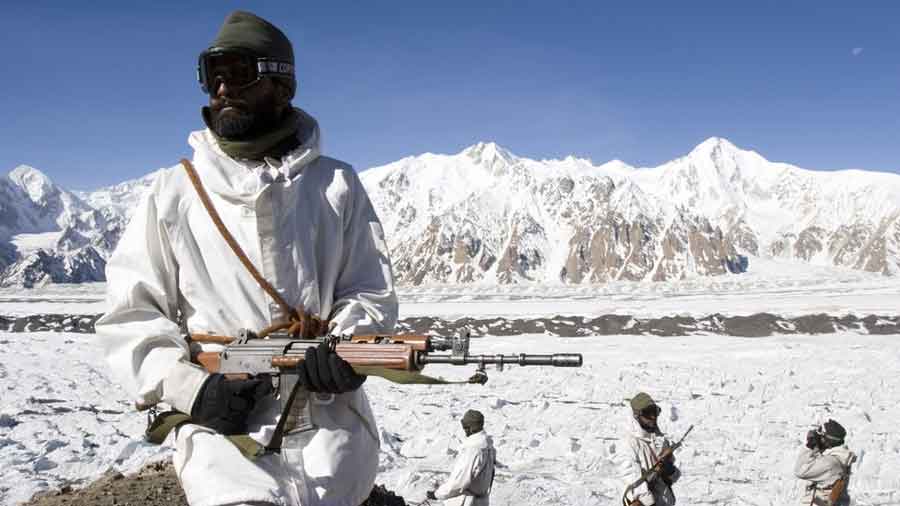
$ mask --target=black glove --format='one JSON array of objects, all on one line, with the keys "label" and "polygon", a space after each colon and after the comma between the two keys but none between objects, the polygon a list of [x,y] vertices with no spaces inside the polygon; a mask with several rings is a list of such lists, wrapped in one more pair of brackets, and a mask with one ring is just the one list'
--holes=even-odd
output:
[{"label": "black glove", "polygon": [[806,447],[810,449],[817,449],[819,446],[819,436],[815,430],[809,430],[806,436]]},{"label": "black glove", "polygon": [[661,466],[661,476],[664,482],[670,487],[673,483],[673,477],[677,476],[678,470],[673,461],[667,459],[662,461]]},{"label": "black glove", "polygon": [[273,392],[272,382],[268,377],[249,379],[227,380],[223,374],[212,374],[203,385],[192,408],[191,413],[192,422],[205,426],[225,435],[240,434],[246,433],[248,416],[258,401]]},{"label": "black glove", "polygon": [[313,392],[339,394],[353,391],[359,388],[366,379],[366,376],[357,374],[349,363],[343,359],[332,350],[328,343],[324,342],[316,347],[308,347],[305,352],[304,360],[297,365],[300,383],[309,391]]},{"label": "black glove", "polygon": [[434,490],[430,490],[426,492],[426,498],[430,500],[435,500],[437,499]]}]

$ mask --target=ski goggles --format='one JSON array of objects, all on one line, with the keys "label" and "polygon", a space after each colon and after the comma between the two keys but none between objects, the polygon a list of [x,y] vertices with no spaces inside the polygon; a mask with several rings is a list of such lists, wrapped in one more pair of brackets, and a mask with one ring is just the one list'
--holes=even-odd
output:
[{"label": "ski goggles", "polygon": [[231,88],[240,89],[248,87],[256,83],[264,76],[274,76],[294,79],[294,65],[289,62],[263,57],[259,57],[253,52],[241,49],[229,48],[211,48],[200,54],[198,61],[197,76],[202,90],[208,94],[213,94],[223,82]]},{"label": "ski goggles", "polygon": [[639,415],[649,418],[657,418],[661,412],[661,408],[656,405],[651,405],[640,411]]}]

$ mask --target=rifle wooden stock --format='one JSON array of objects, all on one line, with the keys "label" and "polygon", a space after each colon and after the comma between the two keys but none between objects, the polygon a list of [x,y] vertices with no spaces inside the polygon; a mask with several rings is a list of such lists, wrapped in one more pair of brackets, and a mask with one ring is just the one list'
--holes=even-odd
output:
[{"label": "rifle wooden stock", "polygon": [[829,497],[830,504],[838,504],[838,502],[844,495],[847,486],[848,478],[843,476],[835,481],[831,489]]},{"label": "rifle wooden stock", "polygon": [[[420,370],[415,361],[415,354],[418,350],[416,344],[371,344],[364,341],[338,344],[335,349],[336,353],[353,367],[374,367],[397,370],[410,371]],[[215,373],[220,370],[221,352],[199,352],[194,357],[194,361],[202,366],[210,373]],[[304,354],[292,354],[288,355],[274,355],[271,360],[272,368],[283,369],[294,369],[304,358]]]}]

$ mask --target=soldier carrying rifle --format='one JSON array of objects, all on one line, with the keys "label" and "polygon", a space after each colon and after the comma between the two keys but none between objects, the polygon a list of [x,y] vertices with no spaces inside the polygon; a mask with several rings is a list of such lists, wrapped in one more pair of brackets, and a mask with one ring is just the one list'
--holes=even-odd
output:
[{"label": "soldier carrying rifle", "polygon": [[823,426],[807,432],[806,447],[799,454],[794,467],[794,473],[797,478],[809,481],[805,494],[800,504],[822,506],[847,506],[850,501],[847,489],[851,467],[856,457],[845,444],[846,430],[836,421],[829,419]]},{"label": "soldier carrying rifle", "polygon": [[379,442],[375,421],[363,386],[365,379],[325,343],[302,350],[305,364],[296,375],[310,396],[311,430],[252,462],[226,436],[237,434],[249,435],[262,445],[270,445],[283,412],[267,378],[230,378],[193,364],[184,331],[236,335],[244,327],[263,333],[282,330],[297,338],[328,334],[392,332],[398,308],[387,247],[379,220],[353,167],[322,153],[318,121],[292,103],[297,90],[292,43],[278,27],[248,12],[230,13],[209,47],[198,56],[198,81],[209,102],[201,114],[206,127],[189,135],[193,158],[160,173],[136,209],[107,267],[109,309],[96,328],[112,371],[141,407],[165,403],[191,418],[179,427],[175,440],[174,466],[191,506],[255,505],[358,506],[370,495],[378,466]]},{"label": "soldier carrying rifle", "polygon": [[[657,422],[661,410],[649,394],[640,392],[630,400],[632,415],[633,431],[623,440],[622,459],[628,481],[628,485],[623,495],[623,506],[665,506],[674,505],[676,500],[671,486],[679,479],[681,473],[675,465],[674,450],[679,447],[684,438],[673,446],[659,428]],[[690,432],[692,426],[685,435]]]}]

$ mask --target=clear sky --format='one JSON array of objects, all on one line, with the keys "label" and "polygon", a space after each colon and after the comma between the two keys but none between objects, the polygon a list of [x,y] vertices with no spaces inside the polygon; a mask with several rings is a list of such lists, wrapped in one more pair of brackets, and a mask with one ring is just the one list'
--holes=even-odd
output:
[{"label": "clear sky", "polygon": [[32,2],[4,4],[0,35],[0,107],[0,172],[29,163],[68,189],[92,189],[143,175],[189,154],[186,135],[202,126],[199,111],[206,101],[195,80],[196,57],[210,42],[227,13],[236,8],[251,10],[280,26],[294,42],[300,85],[295,103],[320,119],[327,154],[352,162],[360,170],[424,152],[454,153],[480,140],[495,141],[518,155],[541,159],[575,155],[602,162],[617,158],[638,166],[656,165],[685,153],[709,136],[720,136],[769,158],[813,169],[856,168],[900,172],[900,1],[699,1],[657,2],[399,1],[141,2]]}]

